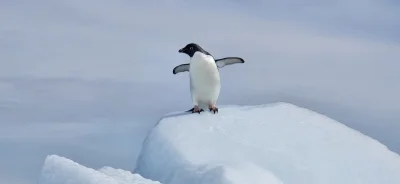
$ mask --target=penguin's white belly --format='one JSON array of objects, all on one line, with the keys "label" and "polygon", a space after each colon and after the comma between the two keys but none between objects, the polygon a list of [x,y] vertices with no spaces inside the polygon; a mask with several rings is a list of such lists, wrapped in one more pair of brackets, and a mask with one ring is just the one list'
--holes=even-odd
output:
[{"label": "penguin's white belly", "polygon": [[198,55],[195,54],[191,61],[190,66],[190,88],[193,100],[197,102],[197,103],[214,104],[218,98],[220,91],[220,78],[218,69],[214,61],[206,56]]}]

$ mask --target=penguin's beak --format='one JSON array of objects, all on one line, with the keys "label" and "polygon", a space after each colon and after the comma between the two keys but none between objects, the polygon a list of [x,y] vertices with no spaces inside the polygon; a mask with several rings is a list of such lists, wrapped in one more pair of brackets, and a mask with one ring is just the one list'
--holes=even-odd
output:
[{"label": "penguin's beak", "polygon": [[180,53],[182,53],[184,51],[183,48],[178,51]]}]

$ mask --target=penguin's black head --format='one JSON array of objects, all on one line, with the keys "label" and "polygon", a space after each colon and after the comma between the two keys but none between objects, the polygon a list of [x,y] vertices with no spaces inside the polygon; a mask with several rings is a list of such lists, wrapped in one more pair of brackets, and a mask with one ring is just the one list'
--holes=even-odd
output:
[{"label": "penguin's black head", "polygon": [[184,47],[179,50],[179,53],[184,53],[190,56],[191,57],[193,56],[195,52],[200,52],[205,54],[210,55],[210,54],[198,45],[195,43],[190,43],[188,44]]}]

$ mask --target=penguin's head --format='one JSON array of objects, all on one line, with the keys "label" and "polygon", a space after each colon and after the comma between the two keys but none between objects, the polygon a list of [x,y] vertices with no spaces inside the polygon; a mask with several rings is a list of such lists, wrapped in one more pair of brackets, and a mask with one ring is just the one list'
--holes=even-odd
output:
[{"label": "penguin's head", "polygon": [[210,54],[198,45],[195,43],[190,43],[188,44],[184,47],[179,50],[179,53],[184,53],[190,56],[191,58],[195,53],[196,52],[200,52],[205,54],[209,54],[208,55]]}]

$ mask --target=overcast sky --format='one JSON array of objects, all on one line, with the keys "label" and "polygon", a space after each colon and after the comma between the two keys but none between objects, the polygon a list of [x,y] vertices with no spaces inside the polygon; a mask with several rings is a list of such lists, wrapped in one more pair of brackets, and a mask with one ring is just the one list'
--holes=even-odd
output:
[{"label": "overcast sky", "polygon": [[[149,128],[164,114],[173,111],[186,110],[191,108],[188,73],[172,74],[173,66],[188,62],[188,56],[177,53],[180,48],[191,42],[196,42],[216,57],[237,56],[244,58],[247,62],[242,65],[232,65],[221,70],[222,90],[218,105],[244,104],[249,105],[283,101],[311,109],[326,115],[379,140],[393,150],[400,153],[400,46],[400,2],[392,0],[347,0],[325,1],[307,0],[300,2],[292,0],[278,1],[261,0],[253,1],[232,0],[204,1],[174,0],[170,1],[84,0],[66,0],[62,1],[44,0],[2,0],[0,7],[0,150],[8,150],[0,154],[0,172],[6,182],[26,183],[27,179],[15,180],[24,172],[30,180],[37,175],[36,168],[42,164],[45,155],[58,152],[89,166],[109,165],[126,169],[133,166],[141,141]],[[110,134],[115,136],[105,140],[115,147],[105,149],[100,138]],[[121,143],[121,138],[131,139]],[[96,157],[93,153],[101,154]]]}]

